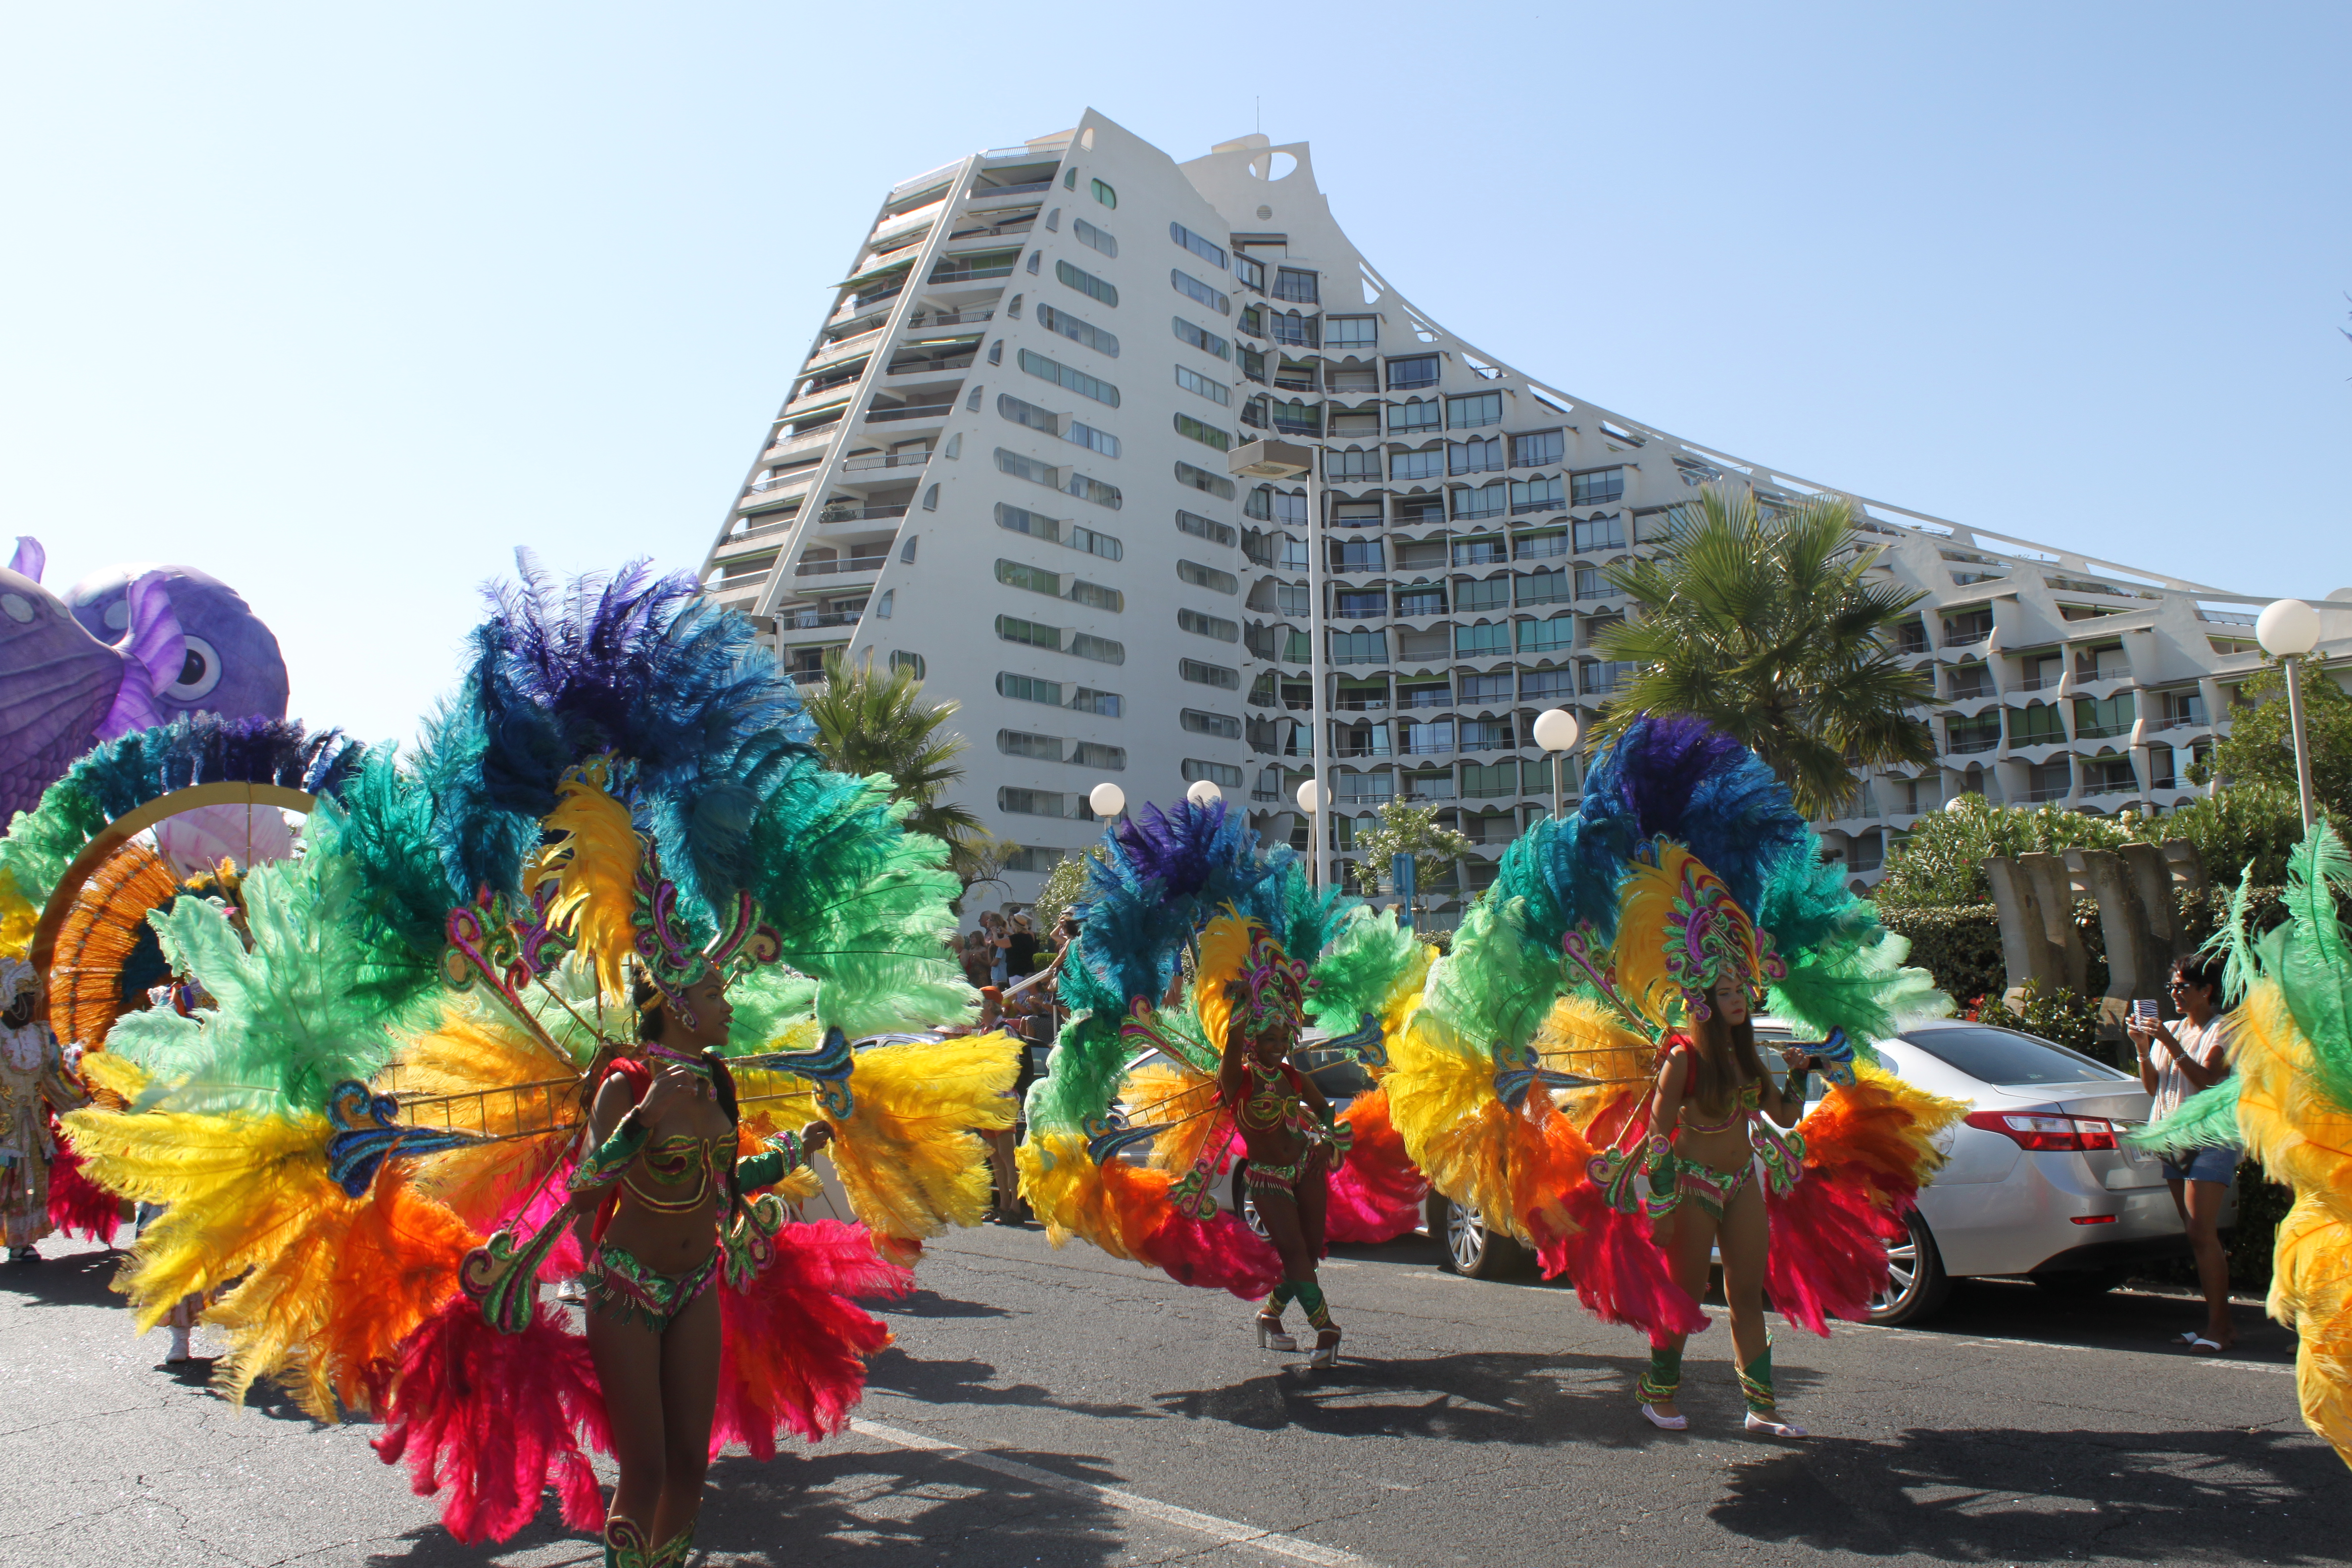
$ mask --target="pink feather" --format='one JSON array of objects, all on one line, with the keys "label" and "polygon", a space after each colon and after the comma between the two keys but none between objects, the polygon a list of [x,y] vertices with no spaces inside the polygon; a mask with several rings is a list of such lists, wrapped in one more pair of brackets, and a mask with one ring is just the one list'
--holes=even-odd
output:
[{"label": "pink feather", "polygon": [[897,1296],[912,1288],[911,1271],[878,1256],[866,1229],[832,1220],[786,1225],[775,1238],[777,1256],[744,1291],[719,1285],[724,1337],[710,1450],[714,1456],[730,1442],[740,1441],[762,1461],[774,1456],[776,1436],[788,1431],[814,1442],[840,1431],[864,1391],[866,1360],[892,1341],[887,1326],[857,1306],[852,1297]]}]

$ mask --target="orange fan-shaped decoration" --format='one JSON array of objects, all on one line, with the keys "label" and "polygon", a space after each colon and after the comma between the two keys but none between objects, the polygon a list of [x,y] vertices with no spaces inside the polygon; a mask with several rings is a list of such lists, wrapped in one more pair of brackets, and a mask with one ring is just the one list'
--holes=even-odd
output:
[{"label": "orange fan-shaped decoration", "polygon": [[171,900],[178,889],[178,879],[153,848],[134,840],[109,858],[85,885],[61,927],[49,977],[48,1005],[50,1023],[60,1041],[78,1041],[87,1048],[99,1049],[125,1005],[121,992],[123,967],[146,929],[146,914]]}]

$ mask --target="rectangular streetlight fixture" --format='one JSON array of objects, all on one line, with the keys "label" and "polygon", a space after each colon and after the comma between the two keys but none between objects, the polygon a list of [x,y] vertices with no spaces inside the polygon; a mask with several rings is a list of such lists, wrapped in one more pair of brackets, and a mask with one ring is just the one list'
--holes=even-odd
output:
[{"label": "rectangular streetlight fixture", "polygon": [[[1310,611],[1310,763],[1320,795],[1317,809],[1309,813],[1311,883],[1319,889],[1324,877],[1324,817],[1333,799],[1324,759],[1326,727],[1324,710],[1323,543],[1315,479],[1315,448],[1303,443],[1262,438],[1248,442],[1228,455],[1229,473],[1239,479],[1306,479],[1311,605]],[[1276,658],[1276,695],[1279,701],[1280,674]]]}]

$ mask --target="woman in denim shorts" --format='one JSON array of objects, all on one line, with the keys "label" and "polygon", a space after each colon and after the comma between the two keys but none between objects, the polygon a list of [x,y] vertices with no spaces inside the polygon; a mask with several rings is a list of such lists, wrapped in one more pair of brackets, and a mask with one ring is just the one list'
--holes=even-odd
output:
[{"label": "woman in denim shorts", "polygon": [[[2182,1016],[2169,1025],[2153,1020],[2134,1023],[2130,1028],[2143,1086],[2153,1094],[2152,1121],[2169,1116],[2185,1100],[2231,1076],[2227,1050],[2230,1019],[2221,1007],[2223,963],[2220,958],[2184,956],[2175,961],[2170,976],[2170,998]],[[2179,1335],[2181,1346],[2210,1354],[2228,1351],[2235,1340],[2230,1316],[2228,1263],[2217,1232],[2241,1156],[2234,1145],[2215,1144],[2168,1154],[2162,1169],[2189,1238],[2208,1310],[2206,1329]]]}]

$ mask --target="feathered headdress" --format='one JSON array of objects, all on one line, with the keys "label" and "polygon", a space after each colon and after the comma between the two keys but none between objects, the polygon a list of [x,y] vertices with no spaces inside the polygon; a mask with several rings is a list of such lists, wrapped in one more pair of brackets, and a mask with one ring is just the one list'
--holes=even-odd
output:
[{"label": "feathered headdress", "polygon": [[1771,940],[1734,898],[1728,886],[1685,847],[1660,837],[1631,866],[1621,886],[1615,955],[1616,981],[1624,999],[1655,1025],[1669,1026],[1675,1002],[1695,1020],[1711,1016],[1713,989],[1726,983],[1740,984],[1760,1004],[1766,983],[1785,978],[1788,968],[1773,950]]},{"label": "feathered headdress", "polygon": [[1242,915],[1230,905],[1202,931],[1194,994],[1204,1034],[1213,1049],[1223,1050],[1235,1013],[1235,991],[1239,992],[1240,1017],[1244,1033],[1253,1037],[1277,1027],[1294,1034],[1303,1026],[1312,981],[1308,963],[1291,958],[1273,932],[1262,921]]}]

